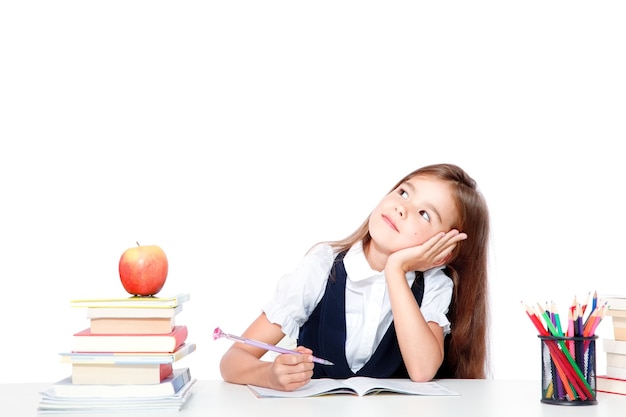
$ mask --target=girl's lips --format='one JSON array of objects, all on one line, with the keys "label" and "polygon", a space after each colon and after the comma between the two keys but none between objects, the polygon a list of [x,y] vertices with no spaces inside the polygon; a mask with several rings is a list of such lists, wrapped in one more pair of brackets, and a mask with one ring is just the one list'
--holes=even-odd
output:
[{"label": "girl's lips", "polygon": [[383,220],[393,229],[397,232],[399,232],[399,231],[396,226],[394,222],[388,217],[384,215],[382,215]]}]

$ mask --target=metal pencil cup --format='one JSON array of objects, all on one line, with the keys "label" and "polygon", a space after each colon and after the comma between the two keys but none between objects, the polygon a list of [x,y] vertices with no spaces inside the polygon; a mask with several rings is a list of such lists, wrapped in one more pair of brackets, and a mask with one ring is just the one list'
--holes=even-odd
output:
[{"label": "metal pencil cup", "polygon": [[542,375],[542,393],[541,402],[550,404],[565,405],[592,405],[597,404],[596,395],[596,343],[597,336],[583,337],[565,337],[539,336],[541,340]]}]

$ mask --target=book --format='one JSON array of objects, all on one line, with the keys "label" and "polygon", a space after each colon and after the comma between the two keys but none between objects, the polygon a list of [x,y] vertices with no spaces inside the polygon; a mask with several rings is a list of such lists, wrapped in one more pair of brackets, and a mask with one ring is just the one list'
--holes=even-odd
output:
[{"label": "book", "polygon": [[41,394],[49,398],[64,398],[85,399],[90,398],[94,399],[98,398],[123,399],[138,398],[161,397],[171,396],[176,394],[187,385],[191,382],[196,380],[191,376],[190,368],[187,367],[174,369],[172,373],[160,383],[156,384],[104,384],[82,385],[73,384],[69,376],[53,384]]},{"label": "book", "polygon": [[604,338],[602,341],[603,350],[608,353],[626,354],[626,341],[610,339]]},{"label": "book", "polygon": [[[38,405],[37,411],[37,415],[47,415],[54,414],[61,415],[65,417],[76,414],[93,416],[107,414],[113,414],[126,416],[131,415],[140,415],[144,416],[153,413],[157,415],[168,413],[181,411],[189,397],[192,395],[192,390],[183,387],[184,392],[172,396],[149,398],[129,398],[109,399],[95,398],[73,399],[43,396]],[[191,387],[196,381],[187,384]]]},{"label": "book", "polygon": [[608,377],[620,379],[626,379],[626,368],[614,366],[607,365],[605,374]]},{"label": "book", "polygon": [[621,310],[609,309],[607,308],[606,310],[606,314],[607,316],[611,316],[613,318],[626,318],[626,310]]},{"label": "book", "polygon": [[134,296],[123,298],[106,298],[84,299],[75,299],[70,301],[71,307],[91,307],[108,308],[115,307],[138,308],[170,308],[177,307],[190,299],[189,294],[184,293],[171,297],[138,296]]},{"label": "book", "polygon": [[624,368],[626,369],[626,354],[621,354],[617,353],[607,352],[606,355],[606,365],[609,366]]},{"label": "book", "polygon": [[74,384],[157,384],[161,382],[171,374],[172,374],[173,368],[171,363],[159,364],[114,364],[92,363],[72,363],[71,382]]},{"label": "book", "polygon": [[92,318],[90,321],[91,334],[163,334],[170,333],[176,325],[174,317],[164,318],[127,318],[120,317],[116,318]]},{"label": "book", "polygon": [[[611,317],[614,337],[615,340],[626,341],[626,317],[622,317],[617,315]],[[626,313],[624,310],[623,313]],[[621,310],[617,310],[621,312]]]},{"label": "book", "polygon": [[360,396],[383,393],[390,393],[412,395],[439,396],[455,396],[459,394],[441,385],[434,381],[424,382],[414,382],[409,379],[384,379],[365,377],[353,377],[346,379],[333,379],[327,378],[313,379],[306,385],[293,391],[283,391],[251,385],[247,385],[256,397],[263,398],[294,398],[311,397],[327,395],[344,394]]},{"label": "book", "polygon": [[596,391],[601,392],[616,394],[626,395],[626,379],[611,378],[605,375],[597,375],[596,378]]},{"label": "book", "polygon": [[103,364],[150,364],[173,363],[185,357],[196,350],[196,343],[184,343],[171,353],[163,352],[125,352],[121,353],[117,352],[64,352],[60,353],[62,363],[90,363],[94,364],[98,363]]},{"label": "book", "polygon": [[79,414],[92,416],[105,414],[128,415],[147,415],[147,413],[154,413],[157,415],[164,413],[180,411],[193,393],[191,389],[196,381],[192,380],[174,395],[161,397],[131,398],[73,398],[55,397],[45,392],[40,393],[42,397],[38,405],[37,411],[37,415],[56,414],[64,416]]},{"label": "book", "polygon": [[122,396],[118,397],[58,397],[50,389],[40,392],[41,398],[37,410],[37,414],[60,414],[64,416],[78,414],[99,415],[103,413],[125,415],[152,413],[160,414],[175,411],[180,411],[193,393],[191,388],[196,384],[196,379],[192,378],[173,395],[159,396],[133,397]]},{"label": "book", "polygon": [[174,317],[182,311],[183,305],[179,304],[178,306],[165,308],[161,307],[151,308],[153,307],[144,307],[140,308],[134,307],[86,307],[86,315],[88,319],[113,318],[169,318]]},{"label": "book", "polygon": [[600,296],[597,298],[603,302],[607,302],[609,311],[614,310],[621,310],[626,311],[626,295],[620,295],[608,294],[606,295]]},{"label": "book", "polygon": [[73,351],[79,352],[173,352],[186,341],[188,334],[188,330],[186,326],[182,325],[176,325],[170,334],[94,334],[87,328],[73,335]]}]

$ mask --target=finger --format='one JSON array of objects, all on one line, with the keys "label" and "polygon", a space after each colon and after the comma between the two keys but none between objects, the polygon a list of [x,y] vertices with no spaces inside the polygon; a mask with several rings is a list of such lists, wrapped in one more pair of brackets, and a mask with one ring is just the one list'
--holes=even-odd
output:
[{"label": "finger", "polygon": [[283,365],[275,361],[273,364],[272,369],[273,376],[274,381],[272,385],[282,390],[290,391],[304,385],[309,382],[313,375],[313,363],[302,363],[295,366],[287,365]]},{"label": "finger", "polygon": [[297,365],[301,363],[313,363],[313,358],[311,353],[301,353],[303,354],[297,353],[292,354],[288,353],[278,355],[275,359],[275,363],[276,362],[283,365],[292,366]]},{"label": "finger", "polygon": [[438,256],[441,252],[445,250],[450,246],[455,246],[459,236],[458,231],[453,230],[446,233],[442,232],[434,236],[429,241],[429,245],[424,249],[426,249],[425,253],[431,256]]},{"label": "finger", "polygon": [[442,247],[440,253],[436,257],[434,262],[438,265],[442,265],[446,263],[451,259],[452,253],[456,247],[458,243],[467,238],[466,234],[462,233],[462,234],[457,235],[452,239],[447,242],[446,245]]},{"label": "finger", "polygon": [[454,229],[453,229],[446,234],[446,238],[449,240],[454,240],[452,241],[458,242],[466,239],[467,238],[467,234],[463,232],[459,232],[458,230]]},{"label": "finger", "polygon": [[454,248],[459,242],[467,238],[467,234],[458,232],[458,230],[454,229],[445,234],[445,236],[438,240],[433,249],[436,249],[442,251],[449,248],[451,246]]},{"label": "finger", "polygon": [[313,352],[312,350],[303,346],[298,346],[295,350],[298,352],[305,354],[312,354]]},{"label": "finger", "polygon": [[450,259],[451,257],[451,251],[447,252],[443,252],[440,256],[435,259],[434,264],[438,266],[446,264]]},{"label": "finger", "polygon": [[432,254],[437,252],[437,248],[441,245],[441,241],[445,238],[446,234],[445,232],[441,232],[436,234],[415,248],[417,253],[421,253],[428,256]]},{"label": "finger", "polygon": [[290,391],[301,387],[307,384],[311,379],[313,375],[312,369],[311,371],[299,373],[297,374],[293,374],[286,376],[283,385],[287,391]]}]

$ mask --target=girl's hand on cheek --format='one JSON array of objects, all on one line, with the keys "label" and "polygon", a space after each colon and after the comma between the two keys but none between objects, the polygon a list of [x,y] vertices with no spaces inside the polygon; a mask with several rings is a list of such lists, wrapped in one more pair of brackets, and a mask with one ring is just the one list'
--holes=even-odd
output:
[{"label": "girl's hand on cheek", "polygon": [[437,266],[440,266],[446,263],[457,244],[461,241],[467,238],[466,234],[454,229],[446,233],[441,232],[432,237],[422,244],[395,252],[388,257],[385,269],[392,268],[400,268],[403,272],[414,271],[424,271]]},{"label": "girl's hand on cheek", "polygon": [[273,362],[269,372],[269,382],[271,388],[284,391],[292,391],[306,384],[310,381],[313,374],[313,370],[314,364],[312,360],[312,350],[299,346],[296,350],[303,354],[281,354],[276,357]]}]

